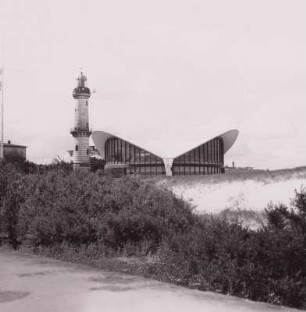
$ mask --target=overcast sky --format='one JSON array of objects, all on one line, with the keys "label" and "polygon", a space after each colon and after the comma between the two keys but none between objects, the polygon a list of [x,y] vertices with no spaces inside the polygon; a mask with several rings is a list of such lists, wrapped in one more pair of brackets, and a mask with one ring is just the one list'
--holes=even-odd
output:
[{"label": "overcast sky", "polygon": [[28,159],[38,162],[48,161],[62,151],[72,149],[73,141],[69,131],[74,119],[74,101],[71,94],[81,66],[87,76],[89,88],[97,90],[90,100],[90,127],[96,130],[112,130],[139,139],[154,140],[178,137],[188,141],[188,134],[196,133],[199,138],[207,125],[226,131],[234,127],[240,131],[238,139],[225,158],[226,164],[234,160],[238,166],[253,166],[257,168],[272,169],[305,165],[306,147],[306,94],[305,90],[306,48],[306,0],[300,0],[127,0],[47,0],[0,0],[0,38],[4,43],[5,65],[8,69],[5,78],[5,142],[9,139],[14,143],[28,145]]}]

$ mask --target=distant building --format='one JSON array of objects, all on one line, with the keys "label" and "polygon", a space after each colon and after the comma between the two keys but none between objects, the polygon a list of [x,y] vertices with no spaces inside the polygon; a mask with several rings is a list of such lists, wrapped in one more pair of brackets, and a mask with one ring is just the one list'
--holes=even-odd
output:
[{"label": "distant building", "polygon": [[[236,140],[239,132],[235,129],[233,129],[207,140],[203,141],[197,146],[191,149],[188,148],[182,143],[180,147],[181,151],[171,152],[171,143],[169,140],[163,149],[152,152],[147,148],[148,142],[140,142],[140,144],[133,144],[130,139],[126,140],[121,137],[102,131],[94,131],[92,136],[95,146],[98,150],[102,158],[105,159],[105,170],[123,174],[160,175],[165,175],[169,176],[176,175],[200,175],[219,174],[224,173],[224,154],[229,150]],[[168,154],[163,154],[164,150]]]},{"label": "distant building", "polygon": [[254,167],[249,166],[243,167],[238,167],[225,165],[227,166],[224,167],[225,171],[247,171],[254,170]]},{"label": "distant building", "polygon": [[8,141],[8,143],[4,143],[3,146],[3,152],[4,158],[8,157],[9,156],[18,156],[24,158],[22,159],[26,159],[26,148],[28,147],[20,145],[12,144],[11,141]]},{"label": "distant building", "polygon": [[100,154],[98,149],[94,146],[89,146],[89,156],[92,157],[99,159],[103,159],[102,158]]}]

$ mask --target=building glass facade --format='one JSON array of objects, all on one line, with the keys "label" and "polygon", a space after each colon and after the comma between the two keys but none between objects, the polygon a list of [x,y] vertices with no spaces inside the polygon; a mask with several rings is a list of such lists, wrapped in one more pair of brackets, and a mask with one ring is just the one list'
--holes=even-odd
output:
[{"label": "building glass facade", "polygon": [[203,144],[175,158],[173,162],[172,169],[172,175],[192,175],[215,174],[222,173],[224,165],[224,146],[222,138],[218,137]]},{"label": "building glass facade", "polygon": [[[166,173],[164,162],[162,158],[126,141],[114,136],[107,139],[105,143],[105,154],[106,168],[115,170],[119,168],[123,174],[159,175],[165,175]],[[224,143],[222,137],[217,137],[175,158],[171,167],[172,175],[200,175],[219,174],[224,172]]]},{"label": "building glass facade", "polygon": [[124,173],[127,174],[155,175],[165,175],[165,167],[162,158],[155,155],[126,141],[116,137],[111,137],[106,140],[105,145],[105,156],[106,166],[111,167],[121,166],[120,165],[124,166]]}]

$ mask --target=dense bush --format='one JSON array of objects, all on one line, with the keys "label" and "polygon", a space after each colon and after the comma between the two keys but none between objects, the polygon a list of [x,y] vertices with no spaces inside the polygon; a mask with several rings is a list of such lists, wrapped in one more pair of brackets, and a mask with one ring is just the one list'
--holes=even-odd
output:
[{"label": "dense bush", "polygon": [[9,164],[13,166],[15,170],[20,171],[18,172],[26,174],[35,173],[37,170],[37,166],[35,163],[28,161],[22,156],[18,154],[14,153],[6,155],[5,154],[4,163],[5,165]]},{"label": "dense bush", "polygon": [[157,267],[158,273],[165,280],[192,287],[196,287],[205,290],[212,290],[236,295],[251,299],[300,308],[306,308],[306,251],[305,244],[306,222],[306,194],[305,189],[295,193],[291,209],[283,205],[270,206],[266,209],[268,224],[255,231],[241,226],[241,224],[214,217],[201,218],[188,233],[176,235],[166,242],[161,254],[163,264],[162,271]]},{"label": "dense bush", "polygon": [[[97,243],[106,255],[121,251],[126,245],[135,246],[135,250],[139,250],[138,245],[145,241],[148,250],[143,250],[139,252],[148,252],[157,248],[162,240],[172,231],[186,231],[194,218],[186,203],[178,199],[170,191],[162,191],[152,184],[129,178],[115,179],[92,173],[59,171],[50,171],[42,175],[26,175],[12,181],[7,188],[3,201],[1,212],[2,225],[7,231],[11,240],[15,241],[14,245],[25,244],[35,247],[66,243],[76,247]],[[14,234],[12,238],[7,219],[13,214],[14,221]]]},{"label": "dense bush", "polygon": [[166,281],[203,290],[211,290],[235,295],[251,299],[301,308],[305,308],[305,287],[306,265],[305,261],[306,197],[305,189],[296,193],[290,208],[283,205],[269,206],[266,210],[268,223],[256,231],[242,226],[239,222],[229,221],[225,216],[197,216],[193,214],[190,205],[174,196],[172,192],[158,188],[153,184],[134,178],[113,179],[100,173],[74,172],[68,168],[54,169],[34,174],[23,174],[11,165],[1,163],[0,168],[0,230],[14,248],[20,246],[28,246],[36,250],[42,249],[57,250],[68,254],[70,250],[85,252],[93,257],[120,255],[155,255],[158,260],[145,265],[145,274]]},{"label": "dense bush", "polygon": [[104,170],[105,162],[105,160],[103,159],[98,158],[94,157],[90,157],[90,163],[91,171],[95,172],[99,170]]},{"label": "dense bush", "polygon": [[9,162],[2,162],[0,165],[0,244],[3,237],[8,237],[11,245],[15,248],[17,247],[17,235],[16,231],[18,222],[18,217],[19,207],[21,203],[21,199],[20,196],[22,192],[19,187],[19,185],[24,185],[19,181],[24,177],[20,172],[20,166],[15,166]]}]

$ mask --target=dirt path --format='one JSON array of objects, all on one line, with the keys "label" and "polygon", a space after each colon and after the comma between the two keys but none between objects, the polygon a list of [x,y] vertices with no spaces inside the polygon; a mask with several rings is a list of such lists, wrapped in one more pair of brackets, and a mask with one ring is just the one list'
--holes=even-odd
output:
[{"label": "dirt path", "polygon": [[173,311],[180,312],[215,311],[233,311],[237,312],[252,311],[298,311],[293,309],[282,308],[261,303],[257,303],[228,296],[194,290],[187,289],[154,281],[122,274],[94,270],[80,265],[72,264],[38,256],[24,255],[0,249],[0,312],[44,312],[48,311],[57,312],[69,311],[80,312],[95,312],[99,311],[108,312],[133,312],[156,312]]}]

